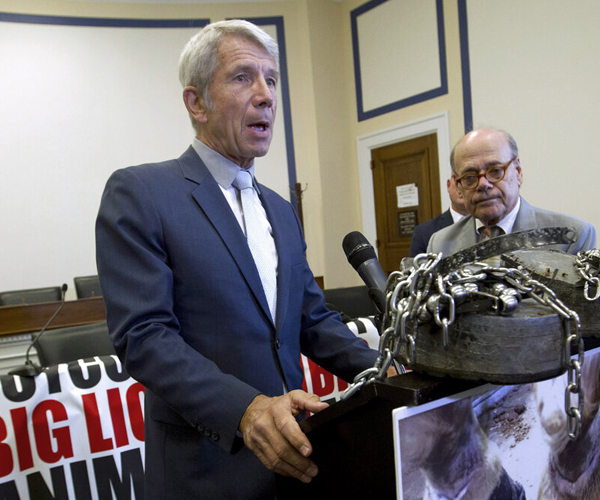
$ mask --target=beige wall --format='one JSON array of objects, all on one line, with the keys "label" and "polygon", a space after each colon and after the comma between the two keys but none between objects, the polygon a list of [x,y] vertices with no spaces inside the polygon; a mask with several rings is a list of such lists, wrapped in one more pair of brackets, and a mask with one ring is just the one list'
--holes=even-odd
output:
[{"label": "beige wall", "polygon": [[[117,18],[150,19],[207,18],[213,21],[234,17],[263,17],[280,16],[284,18],[292,119],[293,125],[297,179],[304,188],[303,203],[306,237],[308,244],[307,256],[316,275],[325,275],[325,259],[322,198],[319,157],[317,146],[317,128],[314,101],[314,90],[311,84],[313,80],[306,1],[290,1],[259,3],[195,4],[175,5],[143,4],[34,0],[1,0],[0,11],[25,14]],[[46,286],[47,283],[27,284],[27,287]],[[178,155],[180,151],[173,151],[172,156]],[[268,179],[261,179],[268,185]]]},{"label": "beige wall", "polygon": [[600,230],[600,199],[598,195],[598,181],[600,177],[597,146],[600,127],[598,92],[600,85],[600,66],[597,61],[600,50],[600,32],[597,27],[600,16],[600,3],[593,0],[576,0],[566,3],[559,0],[506,0],[485,5],[477,0],[468,0],[467,5],[469,16],[474,119],[475,126],[489,125],[507,128],[517,140],[524,177],[521,193],[531,204],[583,218]]},{"label": "beige wall", "polygon": [[354,230],[361,230],[360,207],[353,129],[353,123],[356,119],[355,105],[347,106],[354,97],[351,55],[348,50],[350,43],[346,26],[349,20],[349,14],[343,3],[308,0],[311,55],[317,124],[317,148],[322,188],[323,233],[325,268],[325,285],[330,288],[360,283],[342,251],[342,240],[347,233]]},{"label": "beige wall", "polygon": [[[1,0],[0,11],[52,15],[130,18],[209,18],[213,21],[229,17],[284,16],[297,177],[304,189],[303,201],[308,257],[315,274],[324,276],[327,287],[349,286],[361,282],[347,262],[341,248],[342,239],[350,231],[363,229],[357,142],[361,137],[402,124],[441,113],[447,113],[448,121],[447,147],[456,142],[464,133],[461,62],[457,0],[443,0],[448,81],[448,94],[360,122],[357,117],[350,17],[351,10],[365,4],[367,0],[296,0],[258,3],[192,4],[179,5],[91,3],[54,0]],[[472,9],[468,24],[488,23],[484,9]],[[597,166],[585,164],[584,171],[592,187],[597,183]],[[541,0],[532,0],[533,6],[525,10],[525,14],[533,17],[546,4]],[[537,117],[540,128],[551,122],[552,110],[548,109]],[[592,107],[596,101],[573,93],[580,103]],[[388,46],[381,50],[381,65],[390,55]],[[577,180],[567,179],[572,194],[577,192]],[[597,13],[599,9],[593,2],[578,0]],[[561,164],[549,172],[556,172],[555,178],[562,177]],[[521,103],[520,115],[528,115],[527,103]],[[587,206],[588,214],[595,218],[600,211]],[[546,86],[552,86],[552,78],[540,75]],[[521,56],[518,50],[510,53],[506,61]],[[597,137],[598,127],[591,124],[592,137]],[[471,40],[472,50],[479,51],[477,41]],[[583,217],[571,203],[571,213]],[[530,31],[536,27],[536,23],[525,23]],[[577,27],[575,23],[567,27],[573,34]],[[510,26],[510,12],[505,12],[506,22]],[[569,32],[561,34],[568,44]],[[489,81],[496,81],[495,76],[490,74]],[[540,206],[544,200],[540,191]],[[557,10],[561,4],[554,2]]]},{"label": "beige wall", "polygon": [[[349,270],[349,264],[330,249],[341,246],[342,237],[352,230],[364,230],[360,208],[360,191],[358,158],[356,154],[357,138],[424,117],[447,111],[449,115],[451,141],[455,143],[463,134],[462,85],[460,67],[460,49],[459,45],[457,5],[455,0],[444,0],[444,15],[446,35],[446,49],[448,65],[448,94],[367,120],[358,123],[357,116],[350,14],[352,10],[367,3],[359,0],[341,2],[340,25],[343,50],[343,73],[339,80],[347,86],[343,94],[345,101],[340,103],[340,108],[344,110],[344,117],[349,120],[346,126],[347,132],[344,143],[348,154],[348,163],[341,165],[337,169],[323,168],[322,174],[324,186],[328,185],[327,194],[330,198],[330,205],[341,222],[348,217],[339,231],[327,238],[327,247],[329,251],[326,255],[328,283],[334,286],[345,286],[349,283],[360,283]],[[335,88],[327,90],[322,87],[323,100],[334,99],[336,94]],[[341,176],[346,176],[346,191],[334,189]],[[382,49],[381,64],[386,64],[386,58],[390,57],[390,48]],[[323,130],[320,140],[328,143],[327,133],[332,134],[332,128]],[[328,219],[332,227],[336,227],[335,216],[326,214],[326,226]],[[440,184],[445,186],[445,180]]]}]

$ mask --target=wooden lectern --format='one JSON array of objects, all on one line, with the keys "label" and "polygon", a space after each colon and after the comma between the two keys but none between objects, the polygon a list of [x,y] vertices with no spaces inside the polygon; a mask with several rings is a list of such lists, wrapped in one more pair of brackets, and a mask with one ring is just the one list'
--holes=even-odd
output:
[{"label": "wooden lectern", "polygon": [[295,479],[278,476],[278,500],[300,500],[324,498],[351,500],[356,499],[396,499],[396,486],[392,411],[397,407],[420,405],[482,384],[478,382],[432,377],[422,374],[411,372],[365,386],[348,400],[337,402],[325,410],[301,422],[301,427],[309,438],[313,446],[312,458],[319,468],[319,473],[311,483],[305,484]]}]

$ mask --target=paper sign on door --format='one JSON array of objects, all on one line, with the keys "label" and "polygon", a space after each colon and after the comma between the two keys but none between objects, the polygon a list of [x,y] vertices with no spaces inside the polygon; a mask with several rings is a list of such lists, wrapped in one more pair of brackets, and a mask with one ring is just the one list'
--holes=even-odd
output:
[{"label": "paper sign on door", "polygon": [[398,208],[402,208],[414,206],[418,206],[419,202],[418,197],[418,189],[415,183],[410,183],[412,184],[407,184],[396,187],[397,195],[397,204]]}]

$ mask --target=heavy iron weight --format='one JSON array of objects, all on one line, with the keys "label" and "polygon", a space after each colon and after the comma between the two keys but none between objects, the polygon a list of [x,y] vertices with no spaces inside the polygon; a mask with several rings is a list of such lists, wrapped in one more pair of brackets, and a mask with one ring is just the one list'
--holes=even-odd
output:
[{"label": "heavy iron weight", "polygon": [[[556,296],[549,283],[537,283],[530,268],[508,269],[517,265],[497,268],[480,264],[490,258],[510,253],[549,252],[537,249],[542,246],[574,243],[577,238],[576,229],[569,227],[551,227],[508,234],[483,242],[439,260],[428,279],[431,283],[411,292],[415,300],[420,302],[414,315],[405,308],[401,313],[405,331],[399,335],[403,338],[396,359],[411,369],[431,374],[503,384],[529,383],[557,376],[567,369],[563,320],[569,317],[569,307],[556,307],[563,294]],[[408,298],[400,308],[412,302]],[[393,296],[389,307],[394,307]],[[568,255],[555,250],[555,254]]]},{"label": "heavy iron weight", "polygon": [[599,276],[600,266],[600,252],[596,250],[581,253],[574,255],[552,250],[529,249],[506,253],[502,257],[507,266],[527,269],[532,277],[551,288],[562,301],[579,315],[581,323],[581,333],[584,338],[593,337],[600,338],[600,280]]},{"label": "heavy iron weight", "polygon": [[495,238],[486,240],[482,242],[443,258],[439,263],[438,270],[439,274],[445,274],[466,264],[481,262],[490,258],[514,251],[537,248],[543,246],[562,244],[571,244],[577,241],[577,231],[572,227],[548,227],[506,234]]},{"label": "heavy iron weight", "polygon": [[[484,242],[445,258],[440,254],[424,254],[403,261],[400,270],[391,274],[386,285],[386,307],[382,318],[379,357],[374,367],[358,375],[342,397],[348,398],[363,385],[383,378],[393,359],[415,370],[439,376],[449,375],[458,378],[504,384],[530,383],[557,376],[568,370],[570,383],[565,396],[565,406],[569,422],[569,437],[576,439],[580,430],[583,396],[579,382],[584,349],[578,313],[572,308],[576,303],[586,300],[598,308],[598,253],[577,256],[576,269],[582,277],[578,279],[570,268],[571,281],[580,282],[583,276],[586,299],[572,300],[563,292],[555,293],[557,276],[562,278],[563,261],[557,263],[550,279],[541,272],[534,272],[532,264],[539,256],[523,257],[528,250],[535,251],[541,246],[574,243],[578,233],[572,228],[539,228],[538,229],[506,235]],[[514,267],[495,266],[482,262],[499,254]],[[597,331],[597,322],[585,331]]]}]

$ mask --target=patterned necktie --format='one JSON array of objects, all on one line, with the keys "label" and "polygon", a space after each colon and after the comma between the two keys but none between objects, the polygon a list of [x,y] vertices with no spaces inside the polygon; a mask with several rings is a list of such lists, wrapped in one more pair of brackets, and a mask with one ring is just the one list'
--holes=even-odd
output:
[{"label": "patterned necktie", "polygon": [[272,242],[272,237],[267,228],[265,222],[261,220],[255,205],[254,190],[252,183],[252,175],[244,170],[240,170],[233,182],[234,186],[240,190],[242,207],[246,232],[247,241],[260,276],[273,321],[275,322],[277,290],[277,257],[264,242]]},{"label": "patterned necktie", "polygon": [[[478,243],[491,239],[504,234],[504,230],[499,226],[493,225],[495,226],[484,226],[478,229]],[[501,264],[501,259],[500,255],[496,255],[483,260],[482,262],[486,263],[493,266],[499,267]]]},{"label": "patterned necktie", "polygon": [[492,239],[505,233],[500,226],[493,225],[495,226],[483,226],[479,229],[478,238],[478,242],[484,241],[488,239]]}]

